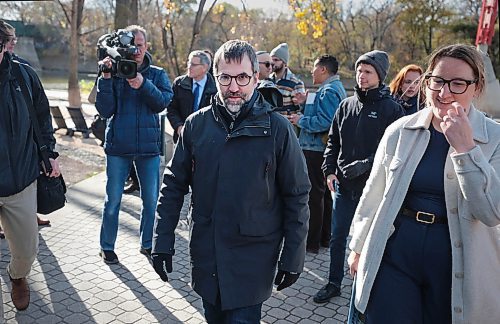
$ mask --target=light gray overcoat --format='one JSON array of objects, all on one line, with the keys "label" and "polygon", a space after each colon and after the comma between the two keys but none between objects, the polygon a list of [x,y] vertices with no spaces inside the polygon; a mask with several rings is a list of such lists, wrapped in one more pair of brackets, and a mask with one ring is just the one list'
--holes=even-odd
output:
[{"label": "light gray overcoat", "polygon": [[[452,148],[445,164],[444,175],[445,199],[448,212],[449,226],[452,249],[452,323],[500,323],[500,125],[486,117],[472,106],[468,115],[473,129],[473,137],[476,145],[471,151],[457,155]],[[387,128],[376,153],[373,167],[354,217],[354,231],[350,246],[351,250],[361,254],[356,278],[357,289],[355,299],[356,306],[361,312],[365,311],[372,286],[379,268],[388,238],[394,230],[393,223],[403,202],[414,172],[427,147],[430,136],[429,128],[433,114],[429,107],[415,114],[401,118]]]}]

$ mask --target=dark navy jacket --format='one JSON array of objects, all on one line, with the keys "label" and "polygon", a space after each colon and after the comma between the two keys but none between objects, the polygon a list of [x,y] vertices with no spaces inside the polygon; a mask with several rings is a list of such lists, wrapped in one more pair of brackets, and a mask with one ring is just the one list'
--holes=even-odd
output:
[{"label": "dark navy jacket", "polygon": [[224,108],[217,105],[218,100],[212,100],[212,105],[190,115],[187,119],[172,159],[166,169],[160,196],[153,240],[153,253],[174,254],[175,231],[185,195],[192,186],[190,217],[191,224],[190,248],[193,288],[202,298],[214,305],[220,291],[221,308],[225,310],[254,305],[265,301],[271,294],[276,266],[281,270],[300,273],[303,269],[305,254],[305,241],[308,229],[309,211],[307,206],[310,187],[305,160],[291,125],[286,118],[275,112],[257,91],[258,98],[239,124],[231,123],[227,125],[221,112]]},{"label": "dark navy jacket", "polygon": [[151,56],[146,53],[143,66],[139,71],[145,80],[139,89],[132,89],[126,79],[114,77],[110,79],[99,78],[97,84],[96,108],[101,116],[108,119],[104,148],[106,153],[110,155],[134,157],[141,156],[152,156],[159,155],[161,151],[161,133],[158,113],[162,112],[170,103],[173,94],[168,76],[162,68],[151,65]]},{"label": "dark navy jacket", "polygon": [[[174,143],[176,143],[178,138],[177,129],[180,126],[184,125],[186,119],[193,111],[194,96],[192,92],[193,79],[185,75],[175,78],[172,88],[174,94],[171,102],[167,109],[167,117],[174,131]],[[200,100],[199,107],[200,109],[209,105],[212,97],[217,91],[214,79],[211,74],[207,74],[207,80]]]},{"label": "dark navy jacket", "polygon": [[[9,54],[5,51],[4,58],[0,65],[0,192],[0,197],[10,196],[21,192],[39,176],[40,168],[38,151],[34,138],[34,133],[29,114],[19,83],[14,76],[12,70],[12,62]],[[49,104],[40,80],[33,69],[25,64],[20,67],[28,73],[32,98],[42,137],[42,145],[46,145],[50,152],[52,158],[58,157],[53,151],[55,144],[55,139],[53,135],[52,120],[50,115]]]},{"label": "dark navy jacket", "polygon": [[353,179],[346,179],[339,169],[357,160],[372,159],[386,128],[394,121],[405,115],[403,109],[391,96],[387,87],[383,83],[380,87],[366,91],[363,91],[356,86],[354,95],[343,100],[336,112],[329,132],[327,146],[325,152],[325,158],[322,168],[326,177],[330,174],[335,174],[339,181],[340,187],[360,195],[369,176],[371,170]]}]

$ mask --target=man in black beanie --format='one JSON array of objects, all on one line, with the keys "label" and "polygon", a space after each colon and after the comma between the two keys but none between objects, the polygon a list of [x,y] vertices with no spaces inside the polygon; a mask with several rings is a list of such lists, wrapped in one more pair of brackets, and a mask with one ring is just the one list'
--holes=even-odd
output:
[{"label": "man in black beanie", "polygon": [[344,274],[344,263],[347,238],[355,211],[372,166],[373,158],[381,138],[387,126],[405,114],[402,107],[392,99],[388,87],[383,83],[387,75],[390,64],[387,52],[375,50],[360,56],[356,62],[356,83],[354,95],[343,100],[336,112],[329,133],[327,145],[324,155],[325,159],[322,168],[327,181],[328,188],[335,194],[335,202],[332,215],[332,230],[330,244],[330,266],[328,282],[314,297],[314,301],[318,303],[325,303],[333,297],[340,295],[341,284]]}]

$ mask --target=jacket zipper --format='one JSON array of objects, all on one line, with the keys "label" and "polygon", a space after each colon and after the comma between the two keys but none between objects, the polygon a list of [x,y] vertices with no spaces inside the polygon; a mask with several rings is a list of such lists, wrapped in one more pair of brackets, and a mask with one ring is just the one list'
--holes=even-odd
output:
[{"label": "jacket zipper", "polygon": [[267,202],[270,202],[271,199],[270,194],[269,176],[270,164],[270,162],[266,162],[265,167],[265,173],[264,173],[266,185],[267,193]]},{"label": "jacket zipper", "polygon": [[226,138],[226,143],[230,138],[230,136],[232,132],[234,125],[234,121],[232,121],[229,126],[228,132]]}]

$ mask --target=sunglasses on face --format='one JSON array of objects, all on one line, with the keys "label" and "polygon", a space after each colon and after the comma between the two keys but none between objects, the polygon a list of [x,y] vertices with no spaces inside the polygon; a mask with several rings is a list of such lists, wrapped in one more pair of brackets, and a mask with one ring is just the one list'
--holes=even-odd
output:
[{"label": "sunglasses on face", "polygon": [[263,64],[266,68],[273,67],[274,67],[274,63],[272,63],[267,61],[265,62],[259,62],[259,64]]}]

